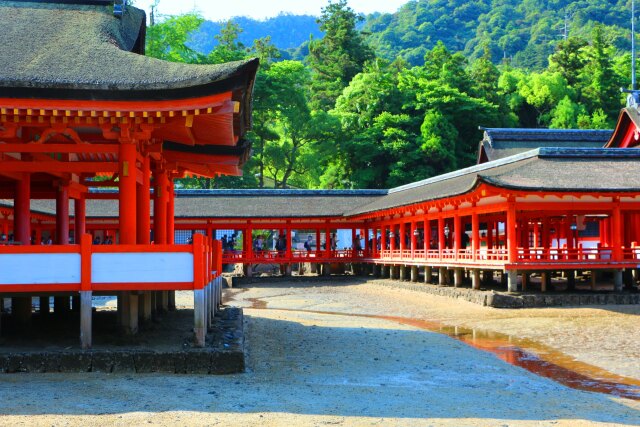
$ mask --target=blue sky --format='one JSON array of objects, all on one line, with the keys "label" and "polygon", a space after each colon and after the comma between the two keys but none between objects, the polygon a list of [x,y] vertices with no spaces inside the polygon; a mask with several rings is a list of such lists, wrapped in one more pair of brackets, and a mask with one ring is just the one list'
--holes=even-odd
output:
[{"label": "blue sky", "polygon": [[[263,19],[275,16],[282,12],[297,14],[308,14],[318,16],[322,8],[328,4],[328,0],[160,0],[158,10],[159,14],[172,15],[184,13],[195,10],[207,19],[214,21],[226,20],[234,16],[249,16],[254,18]],[[349,0],[349,6],[357,12],[366,14],[377,11],[384,12],[393,12],[409,0]],[[146,10],[148,15],[153,0],[135,0],[135,6]]]}]

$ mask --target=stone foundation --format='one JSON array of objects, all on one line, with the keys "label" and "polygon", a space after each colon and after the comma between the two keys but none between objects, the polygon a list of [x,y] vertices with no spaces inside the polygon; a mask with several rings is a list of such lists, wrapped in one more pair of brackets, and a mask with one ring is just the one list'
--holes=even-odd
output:
[{"label": "stone foundation", "polygon": [[243,372],[245,368],[244,359],[243,313],[241,308],[227,307],[217,314],[213,326],[207,335],[206,346],[202,348],[189,348],[173,351],[156,351],[138,348],[124,349],[64,350],[30,351],[7,353],[0,352],[0,373],[16,373],[20,372],[37,373],[67,372],[76,373],[85,372],[108,373],[151,373],[155,372],[185,374],[227,374]]},{"label": "stone foundation", "polygon": [[568,293],[503,293],[492,290],[488,291],[474,290],[466,288],[457,288],[445,286],[438,286],[427,284],[418,284],[385,280],[376,280],[371,282],[384,286],[416,291],[456,299],[460,299],[484,306],[499,308],[533,308],[592,305],[631,305],[640,304],[640,293],[623,293],[603,292],[597,293],[592,291]]}]

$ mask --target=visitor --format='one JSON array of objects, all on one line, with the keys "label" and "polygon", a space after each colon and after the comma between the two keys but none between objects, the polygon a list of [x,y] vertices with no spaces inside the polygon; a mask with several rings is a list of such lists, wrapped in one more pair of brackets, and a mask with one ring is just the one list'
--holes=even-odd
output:
[{"label": "visitor", "polygon": [[304,242],[304,248],[308,251],[307,256],[309,256],[309,254],[312,250],[312,237],[310,234],[307,239],[308,240]]}]

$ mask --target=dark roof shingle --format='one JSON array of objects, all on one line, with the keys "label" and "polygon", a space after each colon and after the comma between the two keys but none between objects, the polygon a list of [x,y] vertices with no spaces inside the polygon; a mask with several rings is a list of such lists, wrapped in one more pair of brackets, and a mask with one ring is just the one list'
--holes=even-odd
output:
[{"label": "dark roof shingle", "polygon": [[508,128],[486,128],[484,132],[484,137],[480,144],[478,154],[478,163],[500,159],[538,148],[547,147],[576,148],[602,148],[612,135],[612,130],[586,130],[564,129],[530,129]]},{"label": "dark roof shingle", "polygon": [[0,85],[5,96],[31,98],[80,99],[169,99],[198,96],[250,86],[257,66],[257,59],[217,65],[195,65],[166,62],[131,52],[141,42],[144,47],[145,12],[129,6],[121,19],[114,17],[113,6],[34,2],[0,1],[0,39],[4,41],[0,46]]}]

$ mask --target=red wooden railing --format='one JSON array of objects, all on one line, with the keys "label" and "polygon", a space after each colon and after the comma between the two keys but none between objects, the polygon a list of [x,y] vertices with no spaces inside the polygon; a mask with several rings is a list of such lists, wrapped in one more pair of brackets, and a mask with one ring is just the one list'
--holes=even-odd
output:
[{"label": "red wooden railing", "polygon": [[[202,289],[222,274],[222,259],[221,242],[213,241],[201,235],[195,235],[192,245],[151,244],[147,245],[93,245],[91,235],[87,234],[81,237],[80,244],[64,245],[44,245],[0,246],[0,265],[3,273],[0,277],[0,292],[81,291],[169,290],[179,290]],[[188,274],[176,274],[177,279],[173,279],[155,271],[157,277],[150,279],[149,274],[153,275],[153,268],[164,268],[168,276],[176,272],[193,272]],[[178,255],[180,270],[168,268],[166,261],[175,259]],[[35,263],[32,269],[25,267],[26,263]],[[179,254],[193,254],[186,258]]]},{"label": "red wooden railing", "polygon": [[[406,249],[385,249],[377,251],[373,254],[366,251],[340,250],[327,252],[323,250],[315,251],[268,251],[254,252],[252,257],[248,259],[246,251],[225,251],[222,256],[223,263],[266,263],[329,262],[398,262],[417,263],[426,262],[459,264],[502,265],[509,263],[509,256],[507,248],[481,248],[474,251],[470,249],[418,249],[414,250]],[[515,263],[540,264],[571,262],[598,263],[618,262],[636,260],[640,260],[640,247],[624,248],[620,251],[621,259],[615,259],[613,247],[589,248],[532,248],[518,248]]]}]

